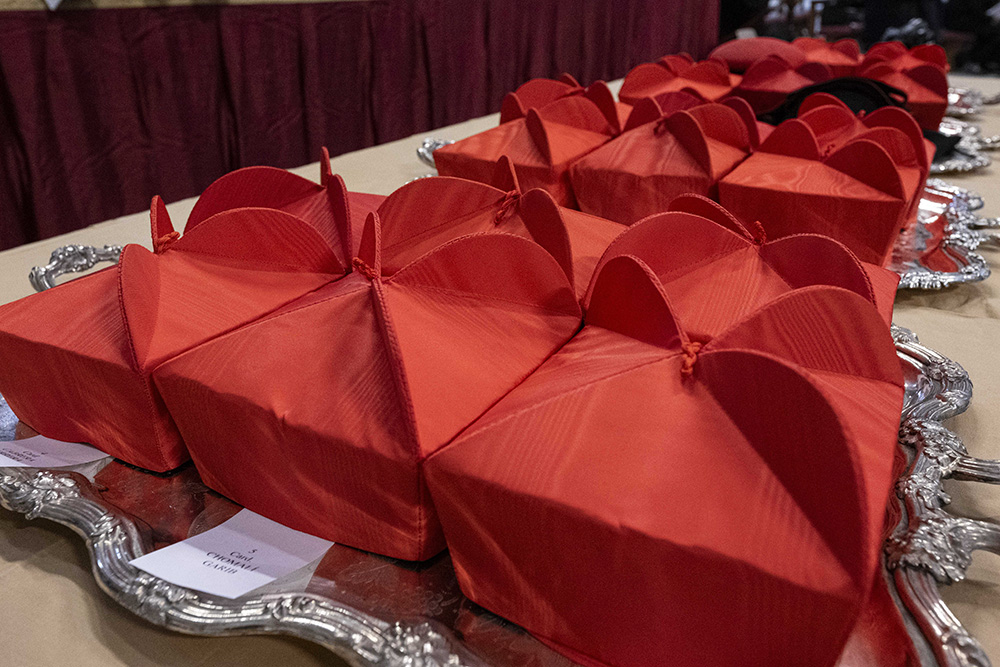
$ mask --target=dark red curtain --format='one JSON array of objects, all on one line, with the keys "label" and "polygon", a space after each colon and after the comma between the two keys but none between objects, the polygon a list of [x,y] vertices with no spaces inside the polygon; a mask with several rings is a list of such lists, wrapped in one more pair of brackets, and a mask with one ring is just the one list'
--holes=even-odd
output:
[{"label": "dark red curtain", "polygon": [[58,234],[102,220],[144,209],[155,193],[171,201],[196,194],[223,173],[254,163],[290,167],[318,159],[323,144],[335,155],[499,110],[503,94],[530,78],[569,72],[584,82],[621,77],[633,65],[681,50],[703,57],[716,41],[719,3],[694,0],[533,0],[377,0],[373,1],[268,5],[208,6],[0,13],[0,249]]}]

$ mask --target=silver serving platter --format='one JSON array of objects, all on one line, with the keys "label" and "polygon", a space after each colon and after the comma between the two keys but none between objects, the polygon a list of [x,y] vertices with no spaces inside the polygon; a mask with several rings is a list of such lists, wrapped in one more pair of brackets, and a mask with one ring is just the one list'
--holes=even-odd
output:
[{"label": "silver serving platter", "polygon": [[[489,665],[567,666],[573,663],[544,646],[520,628],[467,601],[459,590],[447,552],[420,564],[393,560],[339,545],[333,546],[315,570],[299,572],[233,601],[182,588],[136,569],[129,561],[145,553],[216,526],[239,510],[238,506],[206,488],[190,464],[169,475],[150,475],[108,457],[88,466],[58,469],[0,468],[0,505],[30,519],[43,518],[69,527],[85,541],[96,581],[103,591],[138,616],[159,626],[194,635],[282,634],[300,637],[325,647],[351,664],[399,667],[449,667]],[[940,421],[965,411],[971,398],[971,383],[963,368],[922,345],[909,330],[892,327],[907,386],[899,440],[911,463],[896,485],[896,501],[904,508],[903,517],[885,546],[884,575],[901,610],[922,665],[990,665],[978,642],[963,627],[939,597],[937,586],[962,580],[973,549],[984,549],[1000,553],[1000,533],[995,525],[953,516],[944,509],[949,499],[940,486],[945,477],[1000,483],[1000,462],[974,459]],[[32,435],[0,397],[0,440]]]},{"label": "silver serving platter", "polygon": [[[924,192],[928,195],[939,194],[953,196],[952,200],[945,206],[926,195],[920,201],[916,224],[901,233],[894,246],[889,269],[900,275],[900,289],[942,289],[963,283],[983,281],[990,276],[990,268],[984,257],[974,251],[983,243],[993,241],[995,237],[983,233],[983,229],[990,226],[990,221],[975,215],[970,208],[967,199],[956,195],[951,189],[935,188],[929,184]],[[958,266],[954,271],[935,270],[926,264],[925,253],[935,237],[927,226],[942,215],[946,216],[946,224],[940,250]]]},{"label": "silver serving platter", "polygon": [[[958,284],[982,281],[990,276],[990,268],[985,259],[974,250],[984,243],[995,243],[1000,237],[985,232],[1000,228],[1000,218],[983,218],[974,214],[973,207],[982,205],[981,198],[976,194],[936,179],[928,179],[928,192],[937,192],[954,197],[953,202],[944,209],[927,198],[922,199],[916,225],[899,236],[894,248],[889,268],[900,274],[900,289],[943,289]],[[116,262],[121,252],[121,246],[106,246],[98,248],[90,246],[74,245],[57,248],[51,254],[49,264],[34,267],[29,274],[29,281],[38,292],[56,286],[59,277],[65,274],[85,271],[104,261]],[[957,270],[949,272],[935,270],[923,264],[923,256],[933,235],[925,225],[942,212],[949,218],[942,249],[957,265]]]},{"label": "silver serving platter", "polygon": [[981,90],[959,87],[948,87],[948,106],[946,112],[949,116],[961,117],[980,113],[983,106],[1000,104],[1000,96],[995,95],[987,97]]}]

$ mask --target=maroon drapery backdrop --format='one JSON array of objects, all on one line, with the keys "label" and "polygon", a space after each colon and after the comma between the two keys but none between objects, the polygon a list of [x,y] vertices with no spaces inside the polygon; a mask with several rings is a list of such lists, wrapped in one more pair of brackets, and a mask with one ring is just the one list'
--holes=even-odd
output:
[{"label": "maroon drapery backdrop", "polygon": [[498,110],[504,94],[529,78],[570,72],[583,82],[620,77],[636,64],[682,50],[703,57],[716,42],[719,3],[694,0],[556,0],[375,0],[371,1],[268,5],[202,6],[0,13],[0,250],[145,208],[155,193],[170,201],[197,194],[217,177],[239,167],[262,163],[291,168],[318,158],[321,145],[340,154]]}]

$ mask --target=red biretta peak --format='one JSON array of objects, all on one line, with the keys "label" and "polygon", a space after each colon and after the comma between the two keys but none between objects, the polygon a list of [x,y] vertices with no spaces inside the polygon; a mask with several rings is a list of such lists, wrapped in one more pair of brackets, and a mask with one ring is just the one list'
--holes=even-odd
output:
[{"label": "red biretta peak", "polygon": [[798,118],[810,126],[815,133],[821,152],[833,151],[855,138],[872,140],[886,149],[898,169],[907,198],[911,204],[904,217],[904,224],[915,221],[920,196],[927,178],[935,149],[933,143],[924,138],[921,128],[911,114],[898,107],[884,107],[862,117],[856,116],[842,101],[822,93],[812,95],[803,102],[798,111]]},{"label": "red biretta peak", "polygon": [[782,104],[789,94],[801,88],[834,78],[828,66],[814,62],[807,62],[795,65],[777,56],[769,56],[756,62],[746,71],[740,84],[732,92],[747,101],[757,115],[768,112]]},{"label": "red biretta peak", "polygon": [[[668,212],[648,217],[632,226],[611,245],[599,266],[616,256],[627,254],[639,255],[658,277],[670,297],[675,313],[685,322],[688,335],[697,340],[707,339],[769,301],[792,289],[820,284],[851,290],[873,304],[887,325],[891,322],[893,305],[899,276],[884,268],[862,262],[842,244],[828,237],[809,233],[769,238],[761,222],[746,223],[709,198],[687,193],[670,203]],[[714,274],[730,276],[737,285],[711,280]],[[721,289],[741,291],[728,301],[717,291]],[[677,266],[687,267],[684,272],[676,273]]]},{"label": "red biretta peak", "polygon": [[846,77],[853,76],[858,65],[861,61],[860,47],[854,39],[841,39],[832,43],[820,38],[801,37],[792,41],[792,45],[800,50],[805,54],[807,62],[822,64],[829,68],[834,77]]},{"label": "red biretta peak", "polygon": [[[352,273],[252,323],[192,349],[158,368],[153,376],[207,485],[242,505],[286,525],[345,544],[397,558],[422,561],[446,547],[421,471],[425,457],[446,443],[525,378],[573,335],[580,325],[580,306],[563,268],[547,251],[528,239],[498,232],[465,235],[437,246],[410,262],[408,248],[397,241],[405,236],[418,243],[426,228],[408,232],[387,219],[384,237],[378,212],[369,217]],[[382,212],[394,217],[407,202],[389,197]]]},{"label": "red biretta peak", "polygon": [[945,70],[936,64],[922,64],[910,67],[897,61],[875,60],[863,62],[858,71],[858,75],[880,81],[904,91],[907,96],[907,107],[923,129],[937,130],[947,108],[948,85]]},{"label": "red biretta peak", "polygon": [[574,77],[564,72],[556,79],[546,79],[542,78],[532,79],[519,86],[516,90],[507,94],[503,101],[500,114],[500,124],[524,117],[530,108],[539,108],[564,97],[583,94],[585,90]]},{"label": "red biretta peak", "polygon": [[497,162],[491,185],[450,177],[432,177],[413,181],[391,194],[378,209],[382,227],[382,246],[393,271],[441,244],[464,234],[488,232],[500,232],[530,238],[547,250],[560,264],[581,299],[591,280],[597,262],[608,246],[625,228],[620,224],[557,205],[547,191],[537,188],[522,193],[510,161],[504,156]]},{"label": "red biretta peak", "polygon": [[626,75],[618,98],[625,103],[634,104],[644,98],[653,97],[670,92],[688,92],[708,101],[717,101],[729,94],[740,81],[740,76],[730,73],[724,61],[716,59],[710,59],[695,63],[668,57],[654,63],[643,63],[634,68]]},{"label": "red biretta peak", "polygon": [[603,144],[621,131],[622,127],[618,106],[605,86],[590,87],[596,92],[560,98],[538,109],[529,109],[525,117],[503,123],[499,126],[437,149],[434,158],[439,174],[490,183],[495,163],[503,156],[507,156],[513,164],[522,187],[526,189],[541,188],[550,193],[559,205],[574,208],[576,201],[569,183],[568,168],[572,162]]},{"label": "red biretta peak", "polygon": [[[265,315],[306,294],[342,277],[347,269],[344,252],[350,237],[347,215],[347,193],[340,178],[331,178],[315,192],[291,189],[305,179],[259,170],[244,170],[211,187],[196,206],[183,237],[175,232],[160,197],[153,199],[151,214],[154,254],[139,245],[126,245],[118,265],[1,307],[0,352],[6,361],[0,372],[0,390],[21,419],[43,434],[61,440],[86,442],[139,467],[161,472],[177,467],[190,458],[174,421],[149,375],[159,365],[186,350]],[[266,193],[263,189],[286,185],[289,191]],[[239,207],[241,191],[251,206]],[[260,205],[285,206],[286,211]]]},{"label": "red biretta peak", "polygon": [[[683,250],[645,262],[648,252],[669,244],[632,244],[644,222],[613,243],[594,280],[582,331],[450,444],[428,457],[424,469],[463,592],[476,603],[514,622],[583,665],[831,665],[836,661],[865,604],[878,565],[883,515],[891,487],[893,456],[903,395],[902,377],[889,329],[867,297],[844,287],[784,285],[783,293],[742,306],[749,276],[772,264],[740,250],[749,261],[740,271],[706,271]],[[823,275],[836,275],[846,264],[841,250]],[[705,582],[725,582],[725,594],[706,593]],[[810,268],[824,264],[823,251],[810,256]],[[719,308],[738,320],[700,312]],[[683,248],[696,247],[685,230]],[[659,224],[677,227],[670,213]]]},{"label": "red biretta peak", "polygon": [[776,56],[796,67],[806,62],[806,56],[803,50],[784,40],[771,37],[758,37],[746,39],[734,39],[719,45],[709,54],[709,58],[723,60],[732,72],[742,73],[747,71],[753,64],[769,56]]},{"label": "red biretta peak", "polygon": [[946,72],[950,69],[945,51],[942,46],[934,44],[926,44],[907,48],[902,42],[896,41],[878,43],[869,48],[862,61],[865,66],[875,62],[885,62],[890,64],[895,68],[904,70],[927,64],[935,66]]},{"label": "red biretta peak", "polygon": [[[780,124],[754,154],[734,169],[719,182],[719,202],[740,219],[761,221],[770,237],[779,237],[802,232],[820,233],[840,241],[863,261],[884,266],[889,259],[894,242],[912,209],[912,197],[918,196],[913,181],[920,168],[913,142],[903,131],[893,127],[874,127],[842,143],[821,143],[820,137],[807,120],[796,118]],[[808,118],[820,128],[829,118],[825,116]]]},{"label": "red biretta peak", "polygon": [[[863,272],[854,266],[852,288],[787,284],[770,299],[762,289],[751,305],[744,305],[747,284],[776,268],[765,245],[746,250],[746,239],[712,222],[738,248],[711,272],[688,253],[702,233],[684,230],[683,240],[635,243],[645,226],[684,227],[674,214],[636,225],[611,246],[594,279],[582,331],[450,444],[427,458],[424,469],[463,592],[474,602],[514,622],[583,665],[831,665],[836,661],[865,604],[878,565],[884,509],[889,495],[903,385],[889,328],[864,293]],[[832,277],[850,266],[842,249],[828,241],[824,250],[809,248],[808,266]],[[739,255],[747,260],[739,269],[722,267]],[[706,582],[720,582],[718,592],[706,593]],[[786,240],[791,244],[820,242],[814,238]]]},{"label": "red biretta peak", "polygon": [[[206,219],[217,213],[235,208],[256,207],[280,210],[302,218],[329,238],[336,239],[335,248],[338,257],[346,266],[356,249],[367,215],[376,208],[385,196],[348,192],[340,176],[331,173],[329,151],[323,146],[320,164],[320,183],[314,182],[283,169],[266,166],[256,166],[239,169],[222,176],[210,185],[199,198],[188,219],[185,230],[189,231]],[[343,219],[350,223],[342,228],[338,226]]]},{"label": "red biretta peak", "polygon": [[[576,162],[570,169],[570,177],[580,210],[625,224],[631,224],[649,215],[663,211],[676,196],[690,192],[716,197],[718,181],[749,155],[752,149],[752,139],[758,137],[756,124],[730,106],[714,103],[679,111],[665,117],[648,116],[651,121],[631,129]],[[634,107],[633,116],[643,113],[648,104],[640,103]]]},{"label": "red biretta peak", "polygon": [[624,124],[631,110],[630,105],[614,101],[613,95],[605,82],[598,81],[585,88],[568,74],[562,74],[558,80],[544,79],[534,79],[523,84],[515,91],[506,95],[500,113],[500,124],[525,117],[529,109],[538,109],[565,97],[580,95],[592,100],[600,107],[609,110],[613,106],[616,110],[616,118],[612,119],[609,113],[609,120],[618,132]]}]

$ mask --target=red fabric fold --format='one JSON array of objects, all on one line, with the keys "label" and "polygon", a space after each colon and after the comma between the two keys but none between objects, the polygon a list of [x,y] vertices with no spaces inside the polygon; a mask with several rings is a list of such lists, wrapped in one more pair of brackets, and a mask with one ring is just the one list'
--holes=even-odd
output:
[{"label": "red fabric fold", "polygon": [[[463,591],[475,602],[519,624],[572,659],[592,665],[729,664],[834,664],[864,607],[877,564],[903,389],[889,329],[868,299],[840,287],[814,286],[788,290],[743,314],[745,275],[720,269],[698,278],[699,261],[654,259],[659,269],[639,258],[655,252],[696,252],[671,244],[639,243],[639,224],[614,243],[601,264],[588,301],[585,326],[577,336],[454,441],[430,456],[424,467]],[[729,312],[733,318],[710,329],[699,324],[698,308]],[[712,299],[689,290],[710,283],[717,285]],[[724,582],[725,595],[715,595],[712,582]]]},{"label": "red fabric fold", "polygon": [[[408,201],[415,190],[434,186],[421,180],[391,196],[367,222],[351,276],[314,292],[253,323],[194,348],[158,368],[153,375],[207,485],[234,501],[291,527],[391,557],[422,561],[444,549],[443,535],[423,481],[422,462],[532,372],[576,331],[581,312],[563,267],[542,248],[527,239],[495,231],[466,235],[456,228],[453,240],[433,245],[411,261],[408,254],[434,225],[454,222],[430,218],[422,230],[407,226]],[[498,203],[495,189],[479,187],[487,224],[492,225]]]}]

